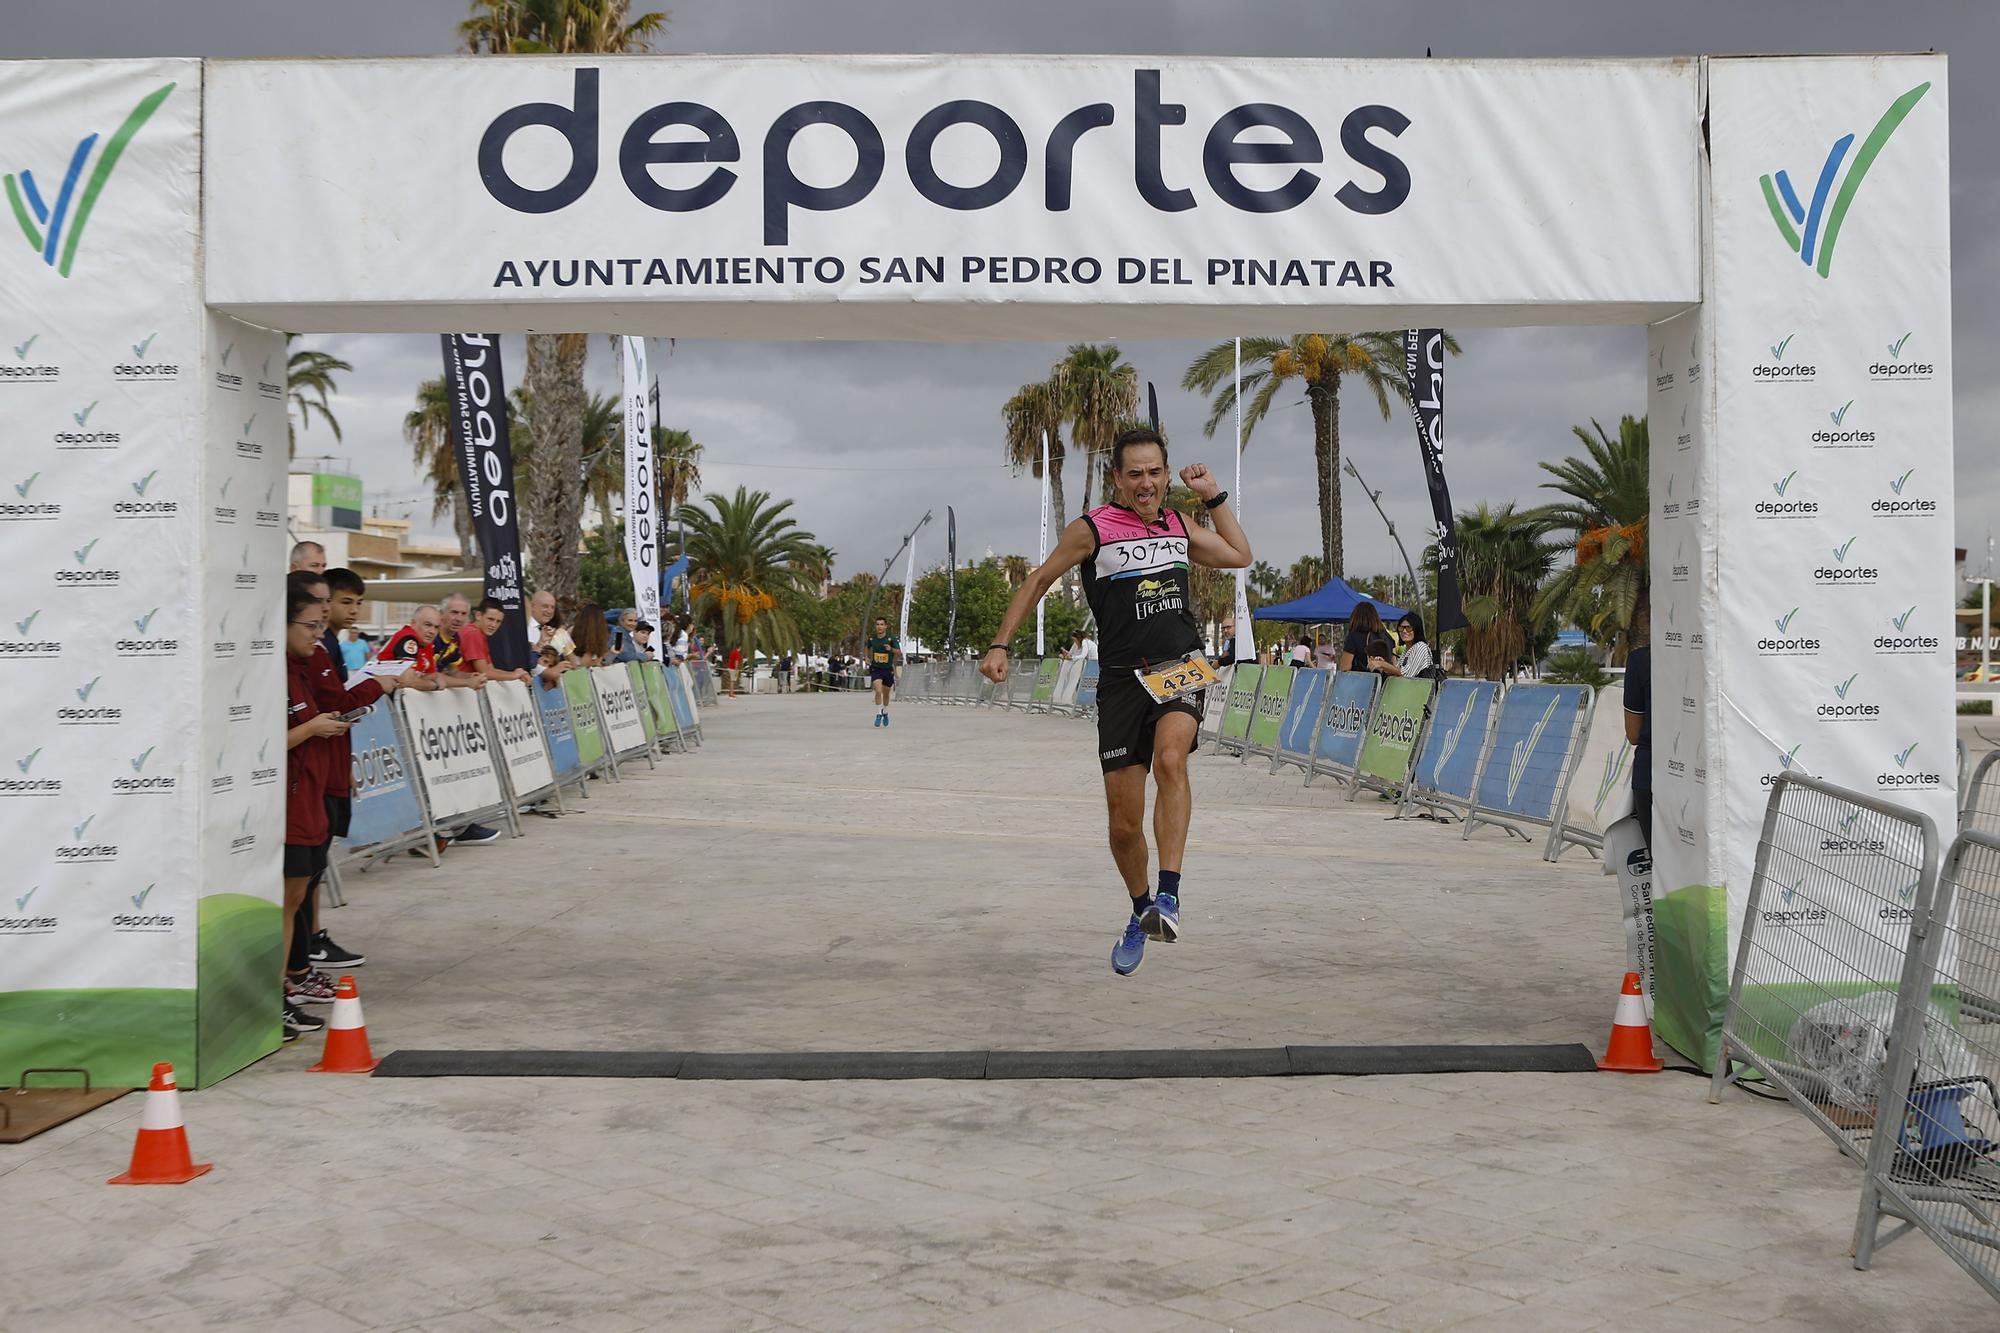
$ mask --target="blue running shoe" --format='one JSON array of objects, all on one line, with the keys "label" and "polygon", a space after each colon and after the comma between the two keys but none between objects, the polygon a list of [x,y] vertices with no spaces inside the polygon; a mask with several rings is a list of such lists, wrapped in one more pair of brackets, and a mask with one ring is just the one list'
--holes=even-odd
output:
[{"label": "blue running shoe", "polygon": [[890,725],[890,715],[885,711],[881,716],[881,725],[886,728]]},{"label": "blue running shoe", "polygon": [[1180,935],[1178,895],[1166,894],[1155,894],[1151,905],[1140,919],[1145,934],[1166,943],[1175,943]]},{"label": "blue running shoe", "polygon": [[883,725],[883,716],[879,713],[872,718],[871,726],[878,728]]},{"label": "blue running shoe", "polygon": [[1136,972],[1143,962],[1146,935],[1138,916],[1130,916],[1120,941],[1113,949],[1111,959],[1114,971],[1121,976],[1129,976]]}]

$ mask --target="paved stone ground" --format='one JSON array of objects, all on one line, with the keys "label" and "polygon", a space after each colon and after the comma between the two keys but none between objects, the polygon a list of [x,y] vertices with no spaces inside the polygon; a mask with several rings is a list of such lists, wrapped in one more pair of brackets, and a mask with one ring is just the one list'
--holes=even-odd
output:
[{"label": "paved stone ground", "polygon": [[[386,1080],[307,1075],[312,1039],[182,1103],[211,1176],[179,1189],[115,1189],[140,1106],[133,1097],[0,1156],[0,1327],[23,1330],[148,1328],[1007,1329],[1993,1329],[1996,1307],[1923,1239],[1904,1240],[1859,1274],[1847,1258],[1859,1180],[1828,1144],[1789,1108],[1736,1094],[1710,1108],[1704,1081],[1682,1076],[1542,1075],[1010,1083],[743,1083],[595,1080]],[[1611,885],[1579,853],[1555,868],[1498,834],[1383,821],[1384,809],[1205,754],[1187,886],[1189,938],[1120,981],[1106,959],[1122,911],[1108,864],[1087,726],[1067,720],[902,705],[884,733],[855,698],[756,698],[713,709],[708,747],[613,788],[517,842],[456,851],[441,872],[409,861],[359,877],[331,925],[372,959],[360,972],[375,1048],[927,1049],[1604,1040],[1623,958]]]}]

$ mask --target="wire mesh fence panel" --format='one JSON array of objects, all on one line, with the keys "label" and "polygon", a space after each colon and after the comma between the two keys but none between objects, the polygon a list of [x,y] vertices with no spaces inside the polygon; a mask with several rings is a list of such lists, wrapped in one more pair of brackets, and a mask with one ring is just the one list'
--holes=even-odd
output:
[{"label": "wire mesh fence panel", "polygon": [[2000,749],[1984,755],[1975,767],[1963,790],[1959,825],[1961,830],[2000,834],[2000,766]]},{"label": "wire mesh fence panel", "polygon": [[2000,1301],[2000,837],[1975,831],[1959,836],[1945,857],[1913,982],[1899,995],[1887,1066],[1876,1102],[1884,1107],[1882,1131],[1871,1144],[1856,1233],[1856,1267],[1868,1267],[1875,1247],[1905,1233],[1909,1225],[1878,1238],[1881,1217],[1897,1217],[1923,1231]]},{"label": "wire mesh fence panel", "polygon": [[1920,960],[1908,951],[1914,925],[1927,919],[1936,882],[1939,837],[1928,818],[1875,797],[1790,772],[1779,774],[1766,807],[1715,1068],[1710,1100],[1743,1071],[1732,1069],[1732,1060],[1761,1073],[1848,1154],[1860,1161],[1878,1120],[1877,1098],[1888,1060],[1896,999]]},{"label": "wire mesh fence panel", "polygon": [[1007,707],[1025,709],[1030,699],[1035,682],[1039,675],[1039,659],[1022,659],[1011,664],[1005,703]]}]

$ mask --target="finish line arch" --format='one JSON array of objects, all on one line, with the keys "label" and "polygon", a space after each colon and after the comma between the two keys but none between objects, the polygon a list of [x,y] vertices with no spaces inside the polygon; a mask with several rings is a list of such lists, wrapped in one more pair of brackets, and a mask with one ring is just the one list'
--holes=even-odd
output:
[{"label": "finish line arch", "polygon": [[1942,55],[1565,61],[769,56],[278,61],[0,61],[0,164],[10,217],[0,223],[0,391],[14,468],[0,533],[17,575],[0,597],[0,673],[14,701],[0,815],[16,871],[0,904],[0,1065],[90,1064],[100,1082],[140,1084],[163,1057],[210,1084],[267,1051],[281,819],[284,349],[278,332],[594,331],[687,337],[977,340],[1547,324],[1649,324],[1655,675],[1659,1029],[1686,1054],[1712,1051],[1768,781],[1789,766],[1949,816],[1955,783],[1949,662],[1952,452],[1947,87]]}]

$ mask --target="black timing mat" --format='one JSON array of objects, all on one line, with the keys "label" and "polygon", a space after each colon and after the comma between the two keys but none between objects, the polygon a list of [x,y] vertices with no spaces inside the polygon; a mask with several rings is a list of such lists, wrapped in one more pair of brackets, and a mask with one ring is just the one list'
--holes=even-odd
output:
[{"label": "black timing mat", "polygon": [[1258,1077],[1506,1072],[1595,1073],[1596,1058],[1581,1044],[1475,1046],[1308,1046],[1076,1051],[758,1052],[407,1050],[390,1053],[375,1071],[375,1077],[559,1077],[766,1080],[1017,1079],[1079,1078],[1090,1079]]}]

